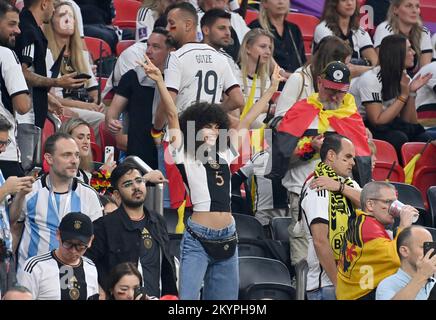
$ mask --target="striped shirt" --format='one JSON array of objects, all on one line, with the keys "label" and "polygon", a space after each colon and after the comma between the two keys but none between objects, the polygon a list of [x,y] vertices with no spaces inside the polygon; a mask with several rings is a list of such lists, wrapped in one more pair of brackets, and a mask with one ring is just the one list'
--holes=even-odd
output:
[{"label": "striped shirt", "polygon": [[25,260],[36,255],[56,249],[59,245],[56,235],[57,229],[62,218],[69,212],[81,212],[89,216],[93,221],[102,216],[102,206],[95,190],[74,178],[72,184],[70,191],[62,194],[51,191],[49,182],[48,175],[44,175],[33,184],[33,189],[30,193],[26,195],[20,217],[20,221],[24,221],[24,229],[19,248],[18,260],[19,266],[22,266]]},{"label": "striped shirt", "polygon": [[88,258],[82,257],[79,265],[74,267],[64,264],[58,259],[53,251],[27,259],[24,266],[18,270],[17,276],[17,280],[20,285],[24,286],[30,290],[34,299],[39,300],[80,300],[97,299],[99,290],[97,269],[92,261]]}]

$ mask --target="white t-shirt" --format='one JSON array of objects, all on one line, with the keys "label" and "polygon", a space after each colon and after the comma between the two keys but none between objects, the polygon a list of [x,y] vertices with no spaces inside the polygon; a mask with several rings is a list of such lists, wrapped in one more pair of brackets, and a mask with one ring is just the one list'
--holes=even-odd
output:
[{"label": "white t-shirt", "polygon": [[[361,58],[362,51],[369,48],[373,48],[373,44],[371,39],[368,33],[362,28],[360,27],[356,30],[352,30],[349,38],[340,37],[345,40],[348,40],[351,47],[353,51],[353,58]],[[314,42],[316,46],[320,41],[325,37],[333,35],[332,31],[327,25],[325,21],[323,21],[315,28],[314,37]]]},{"label": "white t-shirt", "polygon": [[184,152],[184,148],[182,145],[179,149],[175,149],[170,143],[168,150],[180,172],[191,199],[194,211],[201,212],[218,211],[227,212],[231,212],[230,200],[231,202],[231,181],[230,164],[240,155],[232,147],[227,149],[223,152],[218,152],[218,158],[213,162],[208,162],[204,164],[199,160],[196,160],[191,156]]},{"label": "white t-shirt", "polygon": [[223,92],[228,92],[235,87],[240,87],[234,76],[230,66],[224,56],[208,45],[203,43],[187,43],[175,52],[171,52],[169,57],[168,66],[165,70],[165,81],[167,89],[177,93],[176,104],[178,112],[182,112],[193,103],[197,101],[205,101],[211,103],[219,103]]},{"label": "white t-shirt", "polygon": [[380,73],[380,66],[376,67],[367,71],[359,77],[351,84],[350,92],[355,98],[356,103],[358,110],[361,115],[363,119],[366,119],[366,109],[364,105],[366,103],[379,103],[383,105],[383,111],[392,103],[394,99],[384,100],[382,94],[382,85]]},{"label": "white t-shirt", "polygon": [[436,86],[436,61],[422,67],[419,71],[415,77],[419,75],[424,75],[427,73],[432,73],[432,78],[423,86],[417,91],[416,102],[415,100],[417,111],[420,106],[430,104],[436,104],[436,93],[434,89]]},{"label": "white t-shirt", "polygon": [[16,140],[16,121],[12,101],[13,97],[20,94],[28,94],[29,92],[22,70],[20,62],[13,51],[6,47],[0,46],[0,112],[10,123],[12,126],[8,133],[9,138],[11,142],[6,148],[5,152],[0,153],[0,161],[20,161],[20,154]]},{"label": "white t-shirt", "polygon": [[[374,36],[374,45],[376,48],[379,47],[383,39],[387,36],[394,34],[392,27],[389,25],[387,21],[386,21],[382,23],[376,28],[376,30]],[[420,44],[421,53],[429,53],[433,52],[433,49],[431,41],[430,31],[425,27],[423,27]]]},{"label": "white t-shirt", "polygon": [[436,32],[432,37],[431,39],[433,51],[433,59],[435,59],[436,61]]},{"label": "white t-shirt", "polygon": [[[310,229],[310,225],[315,221],[328,224],[329,220],[329,201],[330,193],[326,190],[317,191],[317,189],[311,189],[308,187],[310,183],[314,178],[312,177],[306,184],[305,191],[305,195],[301,203],[301,205],[303,212],[302,225],[309,241],[308,246],[307,262],[309,268],[307,276],[307,281],[306,290],[312,290],[331,285],[332,283],[326,273],[322,268],[316,253]],[[353,181],[353,187],[359,190],[361,189],[357,182]],[[344,181],[342,177],[339,178]]]},{"label": "white t-shirt", "polygon": [[136,21],[136,25],[135,40],[140,41],[148,39],[153,30],[155,22],[159,17],[159,13],[149,8],[141,7],[138,11]]},{"label": "white t-shirt", "polygon": [[[92,297],[94,300],[99,293],[98,276],[97,270],[93,262],[88,257],[82,257],[80,265],[74,268],[63,264],[55,257],[54,252],[49,252],[28,259],[18,271],[17,276],[17,280],[20,285],[24,286],[30,290],[35,300],[87,300]],[[64,298],[67,294],[67,299],[62,299],[62,291],[64,291]],[[86,296],[81,296],[81,294],[86,294]]]}]

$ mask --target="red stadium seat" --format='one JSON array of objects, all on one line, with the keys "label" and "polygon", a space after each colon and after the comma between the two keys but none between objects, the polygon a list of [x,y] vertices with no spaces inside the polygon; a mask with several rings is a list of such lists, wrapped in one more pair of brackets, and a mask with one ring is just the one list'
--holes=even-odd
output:
[{"label": "red stadium seat", "polygon": [[119,56],[120,56],[123,51],[135,43],[135,40],[122,40],[118,42],[116,48],[116,55]]},{"label": "red stadium seat", "polygon": [[299,13],[292,13],[287,14],[287,20],[297,25],[300,29],[302,33],[303,37],[306,55],[309,58],[311,54],[312,44],[314,35],[315,27],[321,22],[317,17],[310,15]]},{"label": "red stadium seat", "polygon": [[141,7],[141,3],[135,0],[114,0],[114,7],[116,11],[116,15],[112,22],[114,26],[115,25],[121,28],[129,28],[136,29],[136,19],[137,13],[140,7]]},{"label": "red stadium seat", "polygon": [[[55,124],[48,118],[46,118],[42,132],[42,144],[41,142],[42,148],[42,155],[44,155],[45,151],[44,147],[45,145],[45,141],[56,132]],[[49,167],[46,161],[45,162],[45,158],[43,158],[43,171],[46,173],[50,172],[49,171]]]},{"label": "red stadium seat", "polygon": [[[436,186],[436,163],[435,159],[436,155],[436,148],[433,144],[429,144],[420,158],[416,163],[412,183],[415,186],[419,189],[423,197],[426,208],[428,208],[428,204],[426,195],[428,190],[430,186]],[[419,153],[424,149],[425,143],[421,142],[408,142],[403,145],[401,151],[402,156],[405,164],[413,158],[413,156]]]},{"label": "red stadium seat", "polygon": [[397,154],[393,146],[388,142],[381,140],[373,139],[374,144],[375,144],[377,149],[376,158],[377,158],[375,167],[373,173],[373,179],[379,181],[383,181],[387,179],[390,181],[400,182],[404,182],[404,173],[403,169],[399,164]]},{"label": "red stadium seat", "polygon": [[84,38],[87,48],[91,55],[94,61],[95,61],[100,58],[100,43],[102,43],[102,57],[110,56],[112,53],[112,51],[108,43],[101,39],[90,37],[85,36]]}]

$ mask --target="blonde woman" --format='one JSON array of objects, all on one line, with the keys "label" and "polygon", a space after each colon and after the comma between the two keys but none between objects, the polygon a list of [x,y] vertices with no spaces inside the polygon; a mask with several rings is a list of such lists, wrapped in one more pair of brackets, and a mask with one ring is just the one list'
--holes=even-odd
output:
[{"label": "blonde woman", "polygon": [[290,0],[261,0],[259,18],[248,25],[251,28],[261,28],[271,33],[274,39],[274,59],[280,67],[284,69],[287,74],[283,74],[286,78],[297,69],[305,64],[306,60],[303,38],[302,37],[301,31],[297,25],[289,22],[286,20],[289,10]]},{"label": "blonde woman", "polygon": [[143,0],[141,8],[138,11],[136,20],[136,24],[135,41],[143,41],[148,39],[154,28],[154,25],[157,19],[164,14],[166,8],[169,4],[170,0]]},{"label": "blonde woman", "polygon": [[[90,76],[89,80],[85,81],[85,86],[77,89],[65,89],[56,91],[56,95],[63,106],[68,107],[82,118],[91,124],[97,137],[99,123],[104,120],[104,105],[97,104],[98,86],[88,59],[88,53],[83,49],[76,17],[73,8],[69,2],[62,1],[56,2],[54,6],[55,10],[49,24],[45,25],[44,32],[48,41],[48,47],[55,61],[61,53],[63,47],[65,46],[60,67],[60,75],[64,75],[73,72]],[[47,68],[50,68],[50,63]]]},{"label": "blonde woman", "polygon": [[112,158],[107,159],[106,163],[101,166],[98,170],[94,170],[91,148],[91,137],[89,124],[81,118],[71,118],[62,124],[59,131],[65,133],[70,134],[78,145],[80,155],[80,160],[79,169],[77,173],[78,178],[85,183],[93,187],[99,194],[104,194],[110,186],[109,178],[116,165]]},{"label": "blonde woman", "polygon": [[430,32],[427,28],[423,26],[420,16],[420,0],[391,0],[391,4],[388,11],[387,20],[379,25],[376,30],[374,37],[374,45],[376,48],[378,54],[379,47],[382,41],[386,36],[394,34],[401,34],[407,37],[415,53],[413,67],[407,70],[410,73],[416,73],[417,69],[431,62],[433,49],[432,45]]},{"label": "blonde woman", "polygon": [[[270,77],[271,71],[269,67],[273,65],[273,61],[272,57],[274,49],[274,40],[271,34],[264,30],[259,28],[256,28],[249,31],[245,36],[241,45],[239,56],[239,61],[241,70],[239,82],[241,86],[245,100],[247,100],[250,94],[257,63],[258,59],[259,59],[256,88],[254,96],[254,101],[258,101],[270,85]],[[262,121],[266,113],[262,113],[256,122]]]}]

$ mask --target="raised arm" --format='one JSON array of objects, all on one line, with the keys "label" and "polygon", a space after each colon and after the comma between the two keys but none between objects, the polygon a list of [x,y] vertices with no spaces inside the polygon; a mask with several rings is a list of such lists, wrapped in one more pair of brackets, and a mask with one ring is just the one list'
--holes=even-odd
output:
[{"label": "raised arm", "polygon": [[138,62],[143,68],[148,77],[154,81],[155,81],[160,94],[161,100],[159,107],[161,108],[162,113],[166,114],[167,120],[168,120],[169,138],[170,143],[172,144],[174,148],[180,148],[182,141],[180,132],[180,128],[177,109],[173,99],[165,84],[161,71],[151,62],[149,58],[145,55],[146,63],[139,61]]}]

